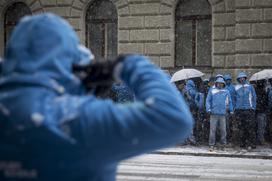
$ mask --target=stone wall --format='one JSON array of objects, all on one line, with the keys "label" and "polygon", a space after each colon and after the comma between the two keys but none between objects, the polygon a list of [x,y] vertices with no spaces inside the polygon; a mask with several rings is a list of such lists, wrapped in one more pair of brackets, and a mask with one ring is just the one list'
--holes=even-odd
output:
[{"label": "stone wall", "polygon": [[[251,73],[263,68],[272,68],[272,0],[209,0],[212,7],[212,29],[213,33],[212,38],[212,66],[210,70],[204,70],[208,73],[228,72],[235,73],[241,70],[245,70]],[[112,0],[118,11],[118,53],[141,53],[150,56],[153,62],[162,68],[172,72],[175,71],[175,10],[178,0]],[[91,0],[21,0],[21,2],[25,2],[31,9],[33,13],[49,12],[53,12],[62,16],[70,22],[77,32],[82,42],[85,43],[85,16],[87,7]],[[13,2],[19,2],[14,0],[0,0],[0,55],[3,55],[3,15],[7,6]]]},{"label": "stone wall", "polygon": [[214,42],[213,56],[214,73],[219,72],[231,72],[235,74],[241,70],[245,70],[250,74],[264,68],[272,68],[272,40],[271,42],[272,34],[271,28],[272,28],[272,0],[225,0],[224,2],[220,2],[214,6],[213,16],[214,20],[213,24],[214,28],[213,38]]},{"label": "stone wall", "polygon": [[130,0],[126,2],[119,1],[123,5],[119,7],[119,48],[119,52],[126,53],[135,52],[144,54],[151,57],[152,61],[159,66],[163,68],[174,68],[174,34],[172,14],[172,5],[167,1],[163,2],[160,0]]}]

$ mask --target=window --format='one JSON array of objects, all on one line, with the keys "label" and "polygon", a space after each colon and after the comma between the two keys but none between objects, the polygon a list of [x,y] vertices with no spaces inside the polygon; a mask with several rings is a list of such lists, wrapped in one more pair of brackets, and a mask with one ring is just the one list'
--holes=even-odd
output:
[{"label": "window", "polygon": [[193,67],[207,67],[211,66],[211,28],[212,24],[211,7],[208,0],[180,0],[177,6],[176,11],[176,27],[175,31],[176,39],[175,45],[176,59],[176,66]]},{"label": "window", "polygon": [[25,4],[21,2],[16,2],[18,3],[14,3],[8,7],[5,13],[4,18],[4,44],[6,45],[7,42],[10,37],[11,34],[14,28],[22,17],[26,15],[30,15],[32,14],[30,8]]},{"label": "window", "polygon": [[87,47],[89,47],[97,59],[102,58],[109,59],[117,57],[117,11],[113,3],[109,0],[96,0],[91,3],[87,10],[86,23],[86,41]]}]

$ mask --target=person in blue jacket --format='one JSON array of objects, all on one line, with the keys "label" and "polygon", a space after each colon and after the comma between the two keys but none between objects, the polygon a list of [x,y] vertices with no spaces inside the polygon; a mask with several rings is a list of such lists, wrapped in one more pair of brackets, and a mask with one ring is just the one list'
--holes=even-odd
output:
[{"label": "person in blue jacket", "polygon": [[[237,129],[238,131],[236,124],[235,126],[234,116],[228,113],[226,117],[226,121],[227,135],[228,140],[232,142],[232,143],[236,142],[233,140],[237,138],[233,138],[233,129],[234,131],[235,129],[235,133],[234,134],[237,135]],[[226,74],[225,73],[224,78],[226,85],[226,87],[225,87],[229,92],[231,97],[232,103],[234,106],[235,104],[235,88],[233,84],[232,83],[232,78],[230,74]],[[236,136],[234,136],[234,137],[238,137]]]},{"label": "person in blue jacket", "polygon": [[194,82],[194,81],[189,79],[186,83],[186,90],[188,93],[190,97],[187,98],[187,101],[191,110],[196,109],[197,107],[195,99],[198,91],[197,90],[196,86]]},{"label": "person in blue jacket", "polygon": [[226,85],[226,87],[225,87],[229,92],[230,93],[233,104],[234,106],[235,104],[235,88],[232,82],[232,78],[230,74],[226,74],[225,73],[224,78]]},{"label": "person in blue jacket", "polygon": [[256,123],[254,117],[255,119],[256,101],[256,93],[254,87],[247,82],[247,76],[244,72],[240,72],[237,77],[237,81],[238,83],[235,87],[236,94],[235,95],[235,118],[238,124],[239,124],[240,140],[240,147],[249,149],[256,148]]},{"label": "person in blue jacket", "polygon": [[222,148],[223,150],[227,142],[226,137],[226,116],[228,112],[229,111],[232,115],[233,113],[233,107],[231,97],[228,90],[226,89],[225,88],[225,82],[223,78],[219,77],[215,82],[215,88],[212,89],[208,94],[206,101],[206,110],[210,115],[210,129],[209,144],[211,152],[214,148],[216,140],[216,135],[217,125],[219,124],[221,139]]},{"label": "person in blue jacket", "polygon": [[198,111],[200,111],[203,107],[204,103],[203,98],[204,98],[204,94],[199,92],[193,80],[189,79],[186,84],[186,91],[188,96],[186,96],[186,99],[189,106],[192,114],[195,121],[194,128],[188,140],[190,144],[195,145],[197,145],[197,142],[196,137],[198,137],[198,132],[199,118]]},{"label": "person in blue jacket", "polygon": [[271,78],[266,82],[268,82],[267,89],[268,105],[268,110],[267,121],[268,133],[268,137],[271,143],[272,141],[272,78]]},{"label": "person in blue jacket", "polygon": [[3,63],[3,76],[0,80],[0,161],[1,165],[0,174],[0,181],[34,180],[45,181],[111,181],[115,180],[117,165],[122,160],[157,149],[173,145],[187,138],[191,131],[193,124],[192,116],[182,97],[163,72],[150,62],[148,58],[140,55],[126,55],[124,60],[116,65],[113,72],[114,77],[123,80],[135,94],[137,102],[129,104],[121,104],[115,103],[109,99],[100,99],[92,95],[87,95],[84,87],[80,80],[72,71],[72,64],[78,64],[83,65],[88,64],[93,57],[90,51],[82,46],[73,28],[64,20],[58,16],[49,13],[26,17],[22,19],[14,30],[7,45]]}]

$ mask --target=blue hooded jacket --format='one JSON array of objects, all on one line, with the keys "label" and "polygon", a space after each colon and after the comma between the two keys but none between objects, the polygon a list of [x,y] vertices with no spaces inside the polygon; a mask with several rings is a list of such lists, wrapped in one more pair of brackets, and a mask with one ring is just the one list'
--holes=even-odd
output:
[{"label": "blue hooded jacket", "polygon": [[[243,83],[238,83],[235,87],[236,94],[235,95],[235,109],[250,109],[255,110],[256,108],[256,93],[254,87],[251,85],[246,81]],[[246,78],[246,74],[242,72],[240,74],[239,72],[237,79],[244,77]]]},{"label": "blue hooded jacket", "polygon": [[134,91],[138,101],[127,105],[115,104],[110,100],[102,100],[90,95],[86,95],[82,84],[72,72],[72,64],[86,64],[91,57],[90,52],[80,46],[78,38],[72,27],[59,17],[52,14],[43,14],[24,18],[15,29],[7,46],[3,64],[3,71],[4,75],[0,80],[0,181],[11,180],[67,181],[104,180],[111,181],[115,180],[116,170],[118,162],[124,159],[174,144],[183,140],[190,134],[193,123],[190,112],[179,92],[170,84],[166,75],[147,60],[145,56],[135,55],[129,55],[118,67],[122,67],[117,75]]},{"label": "blue hooded jacket", "polygon": [[[231,97],[228,90],[224,88],[220,89],[215,86],[215,87],[210,90],[207,96],[206,101],[206,111],[209,112],[214,115],[226,115],[228,110],[231,112],[233,112],[233,106],[232,102]],[[224,80],[222,78],[217,78],[219,79],[215,82],[219,82],[220,79],[222,79],[223,80],[219,83],[223,83],[225,84]]]},{"label": "blue hooded jacket", "polygon": [[[235,88],[233,84],[232,83],[228,84],[226,82],[226,88],[229,92],[230,93],[233,105],[235,105],[235,101],[234,103],[235,99]],[[224,79],[227,81],[228,80],[232,80],[231,76],[229,74],[225,74],[227,75],[224,75]]]},{"label": "blue hooded jacket", "polygon": [[188,80],[186,84],[186,91],[188,95],[187,98],[187,102],[189,105],[191,109],[200,110],[202,110],[204,106],[204,94],[200,92],[198,92],[198,91],[195,84],[192,80]]},{"label": "blue hooded jacket", "polygon": [[186,87],[185,88],[188,96],[186,97],[186,101],[188,104],[190,108],[191,109],[195,109],[196,107],[195,99],[197,91],[196,92],[196,88],[194,82],[192,80],[188,80],[186,84]]}]

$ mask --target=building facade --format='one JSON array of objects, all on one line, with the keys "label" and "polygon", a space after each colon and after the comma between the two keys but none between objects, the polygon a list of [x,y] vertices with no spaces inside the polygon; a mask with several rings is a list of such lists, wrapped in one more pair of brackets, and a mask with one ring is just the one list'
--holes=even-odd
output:
[{"label": "building facade", "polygon": [[63,17],[68,20],[78,34],[82,43],[91,49],[97,57],[102,57],[111,58],[120,53],[140,53],[149,56],[154,64],[171,73],[184,67],[194,67],[207,73],[207,75],[228,72],[236,75],[238,71],[244,70],[251,74],[261,69],[268,68],[272,68],[272,0],[0,0],[0,55],[3,56],[5,45],[13,28],[17,23],[19,18],[26,14],[34,14],[46,12],[53,12]]}]

